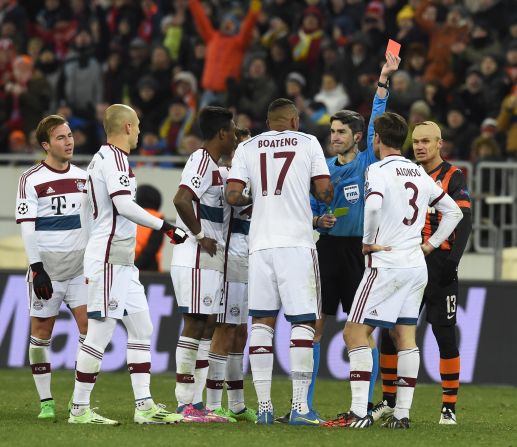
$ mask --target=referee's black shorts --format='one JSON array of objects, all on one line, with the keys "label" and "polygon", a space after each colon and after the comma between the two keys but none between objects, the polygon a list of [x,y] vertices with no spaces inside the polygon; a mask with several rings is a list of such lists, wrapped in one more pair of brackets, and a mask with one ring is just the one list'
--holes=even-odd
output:
[{"label": "referee's black shorts", "polygon": [[441,326],[450,326],[456,324],[457,303],[458,293],[458,283],[457,279],[448,285],[440,285],[440,278],[445,259],[449,256],[449,251],[437,249],[432,252],[426,257],[426,261],[428,273],[428,283],[424,292],[423,304],[426,308],[426,320],[431,324]]},{"label": "referee's black shorts", "polygon": [[362,237],[345,237],[322,235],[316,243],[319,263],[321,283],[322,301],[322,312],[327,315],[336,315],[339,303],[341,302],[343,311],[348,314],[352,305],[355,293],[363,276],[365,265],[364,257],[362,254]]}]

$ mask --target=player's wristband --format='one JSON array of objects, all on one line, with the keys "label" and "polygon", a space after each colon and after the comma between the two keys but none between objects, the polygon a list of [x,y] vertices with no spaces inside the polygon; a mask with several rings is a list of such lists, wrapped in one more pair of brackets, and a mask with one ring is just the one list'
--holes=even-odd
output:
[{"label": "player's wristband", "polygon": [[196,240],[198,240],[198,241],[204,238],[205,238],[205,235],[202,229],[198,234],[194,235]]},{"label": "player's wristband", "polygon": [[318,228],[318,224],[320,219],[321,219],[322,216],[317,216],[316,219],[315,223],[314,228]]}]

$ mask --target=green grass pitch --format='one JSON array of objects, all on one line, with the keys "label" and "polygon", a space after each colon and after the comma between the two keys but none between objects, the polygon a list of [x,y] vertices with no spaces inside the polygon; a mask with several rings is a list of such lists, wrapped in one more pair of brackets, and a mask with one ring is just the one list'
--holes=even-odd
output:
[{"label": "green grass pitch", "polygon": [[[153,446],[186,447],[197,446],[216,447],[283,446],[309,447],[316,446],[412,446],[468,447],[485,446],[517,446],[517,388],[462,385],[460,391],[457,426],[439,426],[440,387],[436,385],[417,385],[411,417],[413,426],[407,431],[394,431],[381,428],[378,424],[366,430],[332,429],[313,427],[291,427],[278,424],[266,427],[246,423],[224,424],[181,424],[170,426],[138,426],[132,423],[133,406],[129,375],[122,373],[101,373],[92,396],[92,406],[99,408],[99,414],[122,421],[119,427],[95,426],[73,426],[66,423],[66,406],[73,387],[73,372],[60,371],[53,373],[53,393],[57,403],[58,419],[55,423],[38,421],[36,417],[40,407],[29,369],[11,370],[0,370],[0,446],[115,446],[119,447]],[[318,380],[316,394],[316,406],[321,415],[329,418],[349,407],[350,399],[349,383],[333,380]],[[152,388],[155,400],[173,408],[173,375],[153,375]],[[291,388],[289,380],[283,377],[273,379],[273,400],[278,416],[288,411]],[[246,382],[247,404],[254,409],[256,403],[255,392],[249,378]],[[380,386],[375,395],[380,398]]]}]

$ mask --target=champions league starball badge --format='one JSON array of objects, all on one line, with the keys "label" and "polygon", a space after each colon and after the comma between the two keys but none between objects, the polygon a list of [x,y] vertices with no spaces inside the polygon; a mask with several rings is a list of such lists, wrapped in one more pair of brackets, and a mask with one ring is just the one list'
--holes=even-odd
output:
[{"label": "champions league starball badge", "polygon": [[21,202],[18,206],[18,208],[17,209],[19,214],[26,214],[28,211],[28,206],[25,202]]},{"label": "champions league starball badge", "polygon": [[128,177],[126,175],[122,175],[119,177],[119,181],[122,186],[127,187],[131,184],[130,183]]},{"label": "champions league starball badge", "polygon": [[199,188],[201,185],[201,177],[198,175],[194,175],[196,176],[192,177],[191,182],[195,189]]}]

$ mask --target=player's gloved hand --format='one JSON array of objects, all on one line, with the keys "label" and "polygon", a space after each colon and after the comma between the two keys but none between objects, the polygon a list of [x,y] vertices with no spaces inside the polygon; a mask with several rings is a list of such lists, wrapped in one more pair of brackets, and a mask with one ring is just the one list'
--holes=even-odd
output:
[{"label": "player's gloved hand", "polygon": [[168,222],[164,221],[162,227],[160,231],[164,233],[171,239],[170,243],[175,245],[183,243],[188,237],[187,233],[181,229],[168,223]]},{"label": "player's gloved hand", "polygon": [[450,284],[457,280],[458,262],[448,259],[446,259],[443,263],[439,282],[441,286],[445,286]]},{"label": "player's gloved hand", "polygon": [[52,283],[50,278],[47,273],[44,269],[42,262],[38,262],[30,265],[33,277],[33,288],[37,298],[41,299],[48,300],[52,297],[53,291]]}]

